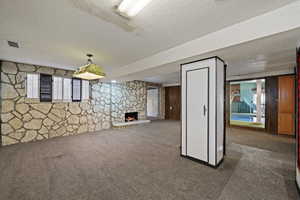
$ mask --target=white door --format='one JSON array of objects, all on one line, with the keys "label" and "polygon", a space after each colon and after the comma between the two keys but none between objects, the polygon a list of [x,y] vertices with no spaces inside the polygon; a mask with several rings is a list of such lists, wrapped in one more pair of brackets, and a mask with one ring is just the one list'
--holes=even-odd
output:
[{"label": "white door", "polygon": [[186,101],[187,105],[186,110],[187,111],[186,115],[186,132],[187,136],[186,140],[187,150],[187,156],[189,156],[203,161],[208,162],[208,100],[208,90],[209,68],[203,68],[201,69],[187,71],[187,88],[186,93],[187,97]]}]

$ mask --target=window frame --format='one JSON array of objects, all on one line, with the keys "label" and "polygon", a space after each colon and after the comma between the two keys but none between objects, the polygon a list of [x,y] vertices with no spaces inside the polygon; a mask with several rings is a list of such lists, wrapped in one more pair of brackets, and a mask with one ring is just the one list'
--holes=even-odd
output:
[{"label": "window frame", "polygon": [[[72,102],[82,102],[82,79],[76,78],[72,78],[72,84],[71,85],[72,89],[71,87],[72,95],[72,97],[71,95],[72,99]],[[74,99],[74,94],[73,96],[74,92],[74,89],[73,84],[74,86],[74,81],[80,81],[80,99],[78,100],[79,99]]]},{"label": "window frame", "polygon": [[[40,74],[38,73],[33,72],[31,73],[26,73],[25,84],[25,88],[26,96],[24,96],[28,99],[40,99],[40,91],[39,93],[40,89]],[[29,89],[28,84],[28,75],[37,75],[37,77],[38,81],[37,79],[38,84],[37,91],[37,97],[28,97],[28,87]]]},{"label": "window frame", "polygon": [[[53,76],[48,74],[40,74],[39,77],[39,98],[40,102],[52,102],[53,100]],[[50,92],[51,90],[50,95],[51,97],[49,99],[45,99],[41,98],[42,94],[41,96],[42,89],[41,84],[41,80],[43,76],[46,77],[51,77],[51,84],[49,84],[50,86]]]},{"label": "window frame", "polygon": [[[52,102],[58,102],[63,101],[64,87],[64,77],[60,76],[54,76],[53,74],[52,79]],[[55,83],[54,79],[56,78],[60,78],[61,80],[61,88],[62,86],[61,91],[61,98],[54,99],[54,94],[55,96],[54,91],[54,87],[55,89],[54,85]]]}]

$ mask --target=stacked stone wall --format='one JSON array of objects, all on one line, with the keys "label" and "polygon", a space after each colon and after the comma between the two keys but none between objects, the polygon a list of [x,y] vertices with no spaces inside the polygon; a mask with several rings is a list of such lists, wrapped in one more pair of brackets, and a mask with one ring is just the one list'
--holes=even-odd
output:
[{"label": "stacked stone wall", "polygon": [[95,81],[90,81],[91,89],[90,99],[83,102],[65,102],[61,101],[51,102],[40,102],[39,99],[30,99],[26,97],[26,73],[40,73],[66,77],[72,77],[73,71],[58,69],[47,67],[24,64],[3,61],[1,68],[1,127],[2,145],[6,145],[46,139],[61,136],[74,135],[87,132],[92,132],[111,128],[112,121],[124,121],[124,116],[125,112],[138,112],[141,119],[146,118],[145,114],[146,104],[146,84],[141,81],[136,81],[114,84]]}]

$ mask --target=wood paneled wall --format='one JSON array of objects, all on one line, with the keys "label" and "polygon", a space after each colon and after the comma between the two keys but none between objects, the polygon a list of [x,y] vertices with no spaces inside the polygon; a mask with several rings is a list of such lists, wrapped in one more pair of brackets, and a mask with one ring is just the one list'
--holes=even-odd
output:
[{"label": "wood paneled wall", "polygon": [[265,111],[266,117],[266,121],[265,128],[266,126],[266,131],[272,134],[277,134],[278,132],[278,107],[278,77],[268,77],[267,76],[265,85],[266,93],[266,106]]}]

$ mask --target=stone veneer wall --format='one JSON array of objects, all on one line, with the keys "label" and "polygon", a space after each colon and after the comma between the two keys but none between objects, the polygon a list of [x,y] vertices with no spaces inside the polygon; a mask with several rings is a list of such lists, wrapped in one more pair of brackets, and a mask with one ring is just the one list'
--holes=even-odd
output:
[{"label": "stone veneer wall", "polygon": [[141,119],[146,119],[146,98],[147,96],[146,83],[141,81],[132,81],[130,82],[122,83],[118,83],[112,84],[111,103],[112,107],[111,114],[113,123],[114,122],[124,122],[125,120],[125,113],[128,112],[138,112],[138,118]]},{"label": "stone veneer wall", "polygon": [[65,77],[71,77],[73,72],[54,68],[9,62],[3,61],[1,68],[1,127],[2,145],[6,145],[46,139],[61,136],[75,135],[80,133],[97,131],[110,128],[113,121],[124,121],[124,112],[138,112],[141,119],[145,119],[146,97],[146,84],[141,81],[135,81],[115,84],[105,83],[94,81],[90,81],[91,89],[90,100],[83,102],[39,102],[39,99],[30,99],[26,98],[26,72],[40,73],[60,76]]}]

